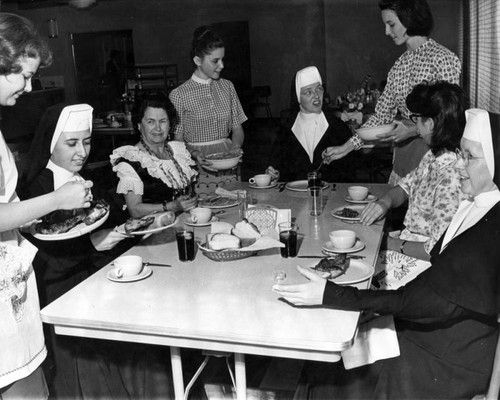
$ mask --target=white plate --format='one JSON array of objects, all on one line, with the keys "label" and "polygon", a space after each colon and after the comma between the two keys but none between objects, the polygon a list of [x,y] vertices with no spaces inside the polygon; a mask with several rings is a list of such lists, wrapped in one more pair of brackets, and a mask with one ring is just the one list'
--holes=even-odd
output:
[{"label": "white plate", "polygon": [[[339,285],[348,285],[358,283],[366,280],[370,278],[374,273],[374,268],[364,262],[359,260],[349,259],[349,266],[345,272],[345,273],[333,279],[328,279]],[[312,268],[319,263],[315,262],[309,266]],[[315,272],[319,275],[322,276],[322,272]]]},{"label": "white plate", "polygon": [[[290,190],[293,191],[298,191],[303,192],[307,191],[308,187],[308,181],[306,180],[297,180],[299,181],[295,181],[287,183],[285,187]],[[329,187],[329,183],[322,181],[322,189],[324,190]]]},{"label": "white plate", "polygon": [[216,222],[220,220],[219,219],[217,216],[212,216],[211,220],[207,222],[203,223],[194,223],[190,217],[185,219],[185,224],[189,226],[196,227],[202,227],[211,225],[212,222]]},{"label": "white plate", "polygon": [[348,194],[345,198],[345,201],[350,203],[357,204],[365,204],[373,202],[378,200],[379,199],[375,196],[370,194],[363,200],[353,200]]},{"label": "white plate", "polygon": [[322,248],[325,252],[336,253],[352,253],[357,252],[365,248],[365,245],[361,240],[357,239],[355,245],[352,247],[348,249],[341,249],[337,248],[333,245],[331,241],[325,242],[322,247]]},{"label": "white plate", "polygon": [[[130,232],[127,234],[139,236],[149,234],[157,233],[167,229],[177,224],[178,222],[178,218],[176,218],[173,223],[163,226],[156,226],[156,222],[154,222],[145,230]],[[125,234],[124,227],[123,223],[118,229],[119,232]]]},{"label": "white plate", "polygon": [[[232,199],[224,197],[222,197],[211,203],[207,203],[203,202],[203,198],[199,203],[198,206],[200,207],[204,207],[212,209],[221,209],[233,207],[239,204],[239,201],[236,199]],[[224,199],[225,204],[218,204],[218,202],[222,202],[223,201],[219,199]]]},{"label": "white plate", "polygon": [[274,182],[269,185],[265,186],[259,186],[255,184],[249,183],[249,187],[253,189],[265,189],[272,188],[277,186],[277,182]]},{"label": "white plate", "polygon": [[[331,211],[331,215],[336,218],[343,220],[352,221],[360,221],[360,217],[361,211],[366,207],[363,205],[348,205],[350,206],[345,206],[339,207]],[[335,214],[336,212],[340,212],[343,208],[347,208],[358,212],[360,214],[356,217],[348,217],[340,216]]]},{"label": "white plate", "polygon": [[37,224],[31,224],[31,234],[36,238],[40,240],[49,241],[65,240],[75,238],[91,232],[99,227],[108,219],[109,215],[109,209],[108,212],[100,219],[93,224],[89,225],[82,222],[77,225],[68,231],[64,233],[58,234],[44,234],[36,232],[35,228]]},{"label": "white plate", "polygon": [[116,276],[114,268],[108,271],[106,275],[109,280],[116,282],[132,282],[144,279],[148,277],[152,274],[152,269],[147,266],[145,266],[141,272],[140,274],[134,276],[128,277],[118,277]]}]

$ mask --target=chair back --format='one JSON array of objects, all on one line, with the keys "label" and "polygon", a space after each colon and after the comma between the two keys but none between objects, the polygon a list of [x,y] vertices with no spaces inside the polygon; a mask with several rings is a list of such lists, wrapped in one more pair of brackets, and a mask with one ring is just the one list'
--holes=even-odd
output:
[{"label": "chair back", "polygon": [[277,216],[277,212],[275,209],[263,208],[257,206],[253,208],[248,209],[246,215],[246,219],[257,227],[261,233],[266,230],[271,229],[275,229],[276,225]]}]

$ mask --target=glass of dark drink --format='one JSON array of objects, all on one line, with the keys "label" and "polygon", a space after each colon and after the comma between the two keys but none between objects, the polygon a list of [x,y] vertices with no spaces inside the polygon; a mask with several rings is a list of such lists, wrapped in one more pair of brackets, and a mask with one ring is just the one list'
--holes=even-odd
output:
[{"label": "glass of dark drink", "polygon": [[176,231],[176,236],[178,252],[179,260],[183,262],[193,261],[195,257],[195,246],[194,231],[186,227],[179,227]]},{"label": "glass of dark drink", "polygon": [[297,257],[297,225],[294,223],[288,222],[284,222],[279,224],[279,232],[280,242],[286,246],[281,249],[281,256],[285,258],[292,257]]},{"label": "glass of dark drink", "polygon": [[309,172],[307,176],[308,178],[308,188],[313,187],[320,187],[322,186],[321,177],[322,179],[321,172]]}]

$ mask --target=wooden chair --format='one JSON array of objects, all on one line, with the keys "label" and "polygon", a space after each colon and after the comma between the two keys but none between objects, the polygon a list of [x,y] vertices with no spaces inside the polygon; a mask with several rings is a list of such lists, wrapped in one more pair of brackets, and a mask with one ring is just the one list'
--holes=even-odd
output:
[{"label": "wooden chair", "polygon": [[248,209],[246,215],[247,220],[255,225],[259,230],[261,232],[271,229],[273,229],[276,227],[277,213],[276,209],[262,208],[256,207]]}]

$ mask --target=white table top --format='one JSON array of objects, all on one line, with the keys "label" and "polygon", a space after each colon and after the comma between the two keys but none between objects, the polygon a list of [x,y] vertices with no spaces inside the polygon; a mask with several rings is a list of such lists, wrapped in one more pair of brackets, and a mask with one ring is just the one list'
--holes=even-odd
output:
[{"label": "white table top", "polygon": [[[178,261],[174,230],[170,228],[163,232],[149,237],[127,253],[142,255],[144,261],[168,263],[173,267],[151,267],[154,273],[144,280],[127,283],[112,282],[105,277],[112,266],[108,265],[42,310],[42,320],[55,325],[57,333],[79,336],[252,354],[326,361],[338,361],[340,351],[351,346],[356,332],[359,313],[322,308],[297,308],[284,302],[271,290],[275,270],[280,269],[287,271],[286,283],[302,282],[306,280],[295,270],[296,265],[314,265],[319,259],[281,258],[278,248],[259,252],[257,256],[230,262],[213,262],[198,251],[194,262],[184,263]],[[279,208],[290,208],[299,226],[299,234],[305,235],[299,250],[299,255],[320,255],[322,244],[328,240],[328,233],[335,229],[353,229],[367,247],[357,254],[366,256],[364,262],[374,265],[382,234],[381,223],[367,227],[357,224],[347,224],[331,216],[330,210],[346,204],[347,184],[337,184],[334,192],[330,187],[322,193],[328,200],[320,217],[310,217],[308,210],[308,193],[285,190],[279,193],[278,189],[250,189],[260,203],[271,204]],[[234,223],[238,214],[238,206],[226,210],[225,214],[219,216],[221,220]],[[372,194],[379,196],[387,190],[387,185],[370,184]],[[203,242],[210,227],[195,228],[196,239]],[[358,286],[367,287],[367,280]]]}]

